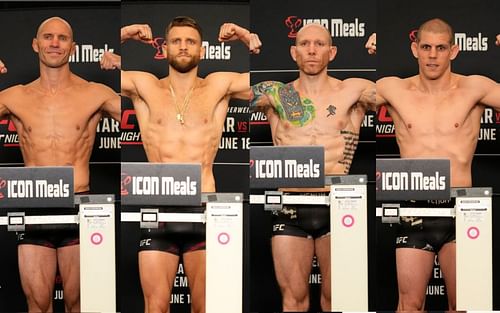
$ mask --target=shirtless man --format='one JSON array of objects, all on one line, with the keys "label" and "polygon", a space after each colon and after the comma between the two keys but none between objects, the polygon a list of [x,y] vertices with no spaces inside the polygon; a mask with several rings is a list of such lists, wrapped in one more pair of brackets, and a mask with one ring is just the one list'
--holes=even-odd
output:
[{"label": "shirtless man", "polygon": [[[159,79],[151,73],[132,71],[122,71],[122,94],[132,100],[137,116],[145,151],[149,162],[166,163],[201,163],[202,192],[215,192],[215,181],[212,170],[214,160],[220,140],[230,98],[249,99],[249,74],[225,72],[210,73],[206,78],[198,78],[198,65],[204,53],[201,30],[196,21],[188,17],[176,17],[166,29],[163,51],[169,65],[169,76]],[[139,271],[145,302],[145,313],[169,312],[169,301],[181,253],[192,297],[191,312],[205,312],[205,225],[181,223],[168,223],[169,232],[165,229],[143,231],[143,237],[150,239],[151,245],[140,247],[139,258]],[[234,24],[227,23],[220,28],[219,40],[241,40],[253,51],[257,52],[260,44],[256,35]],[[149,25],[131,25],[122,28],[121,36],[122,42],[129,39],[140,40],[148,44],[153,37]],[[105,68],[120,68],[119,56],[109,54],[103,63]],[[205,208],[197,208],[203,212]]]},{"label": "shirtless man", "polygon": [[[373,82],[364,79],[356,78],[340,80],[327,75],[327,64],[335,58],[337,49],[332,43],[331,35],[324,27],[317,24],[311,24],[304,27],[297,33],[296,45],[291,47],[290,54],[299,67],[299,78],[287,84],[274,81],[262,82],[252,87],[253,94],[252,105],[264,110],[270,123],[274,145],[323,145],[325,150],[325,175],[341,175],[348,174],[357,145],[362,121],[367,110],[375,103],[375,87]],[[273,227],[272,249],[275,271],[282,295],[283,311],[307,311],[309,307],[309,278],[313,256],[317,256],[322,277],[321,294],[321,306],[324,311],[331,311],[330,280],[330,230],[329,207],[300,206],[295,205],[285,207],[274,216],[273,225],[284,225],[284,227]],[[328,187],[322,188],[304,188],[282,189],[287,192],[305,192],[324,193],[329,191]]]},{"label": "shirtless man", "polygon": [[[89,191],[89,161],[96,133],[96,127],[104,112],[108,113],[115,119],[120,119],[120,97],[110,88],[101,84],[89,82],[71,73],[68,62],[70,55],[74,53],[75,47],[72,28],[66,21],[58,17],[52,17],[42,22],[32,43],[33,50],[39,55],[40,78],[26,85],[17,85],[0,92],[0,118],[10,117],[17,130],[25,166],[74,166],[74,191],[78,193]],[[78,230],[69,230],[34,231],[18,234],[18,250],[19,268],[22,287],[27,299],[29,312],[51,312],[56,269],[58,263],[64,289],[64,299],[67,312],[80,312],[79,285],[79,249]],[[1,74],[8,72],[2,63],[0,69]]]},{"label": "shirtless man", "polygon": [[[411,50],[419,65],[419,74],[408,78],[386,77],[377,81],[377,105],[385,105],[394,121],[396,137],[402,158],[449,158],[451,163],[451,187],[472,187],[471,166],[480,128],[480,120],[486,105],[500,110],[500,85],[487,77],[476,75],[465,76],[451,72],[451,61],[455,59],[459,51],[458,46],[454,44],[454,34],[452,28],[441,19],[431,19],[420,26],[416,41],[411,44]],[[418,220],[410,217],[411,222],[402,222],[398,236],[408,236],[407,243],[397,244],[396,257],[399,298],[398,311],[416,311],[423,310],[425,305],[425,291],[431,275],[435,253],[437,254],[446,285],[449,310],[455,310],[456,299],[455,232],[454,219],[437,217]],[[436,240],[430,241],[423,236],[430,233]],[[376,39],[373,35],[372,42]]]}]

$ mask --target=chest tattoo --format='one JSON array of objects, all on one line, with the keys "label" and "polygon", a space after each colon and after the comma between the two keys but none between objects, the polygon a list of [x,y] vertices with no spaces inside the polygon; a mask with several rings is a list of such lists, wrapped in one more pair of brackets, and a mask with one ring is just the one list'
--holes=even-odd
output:
[{"label": "chest tattoo", "polygon": [[336,113],[336,107],[333,105],[329,105],[327,108],[328,113],[327,117],[334,116]]},{"label": "chest tattoo", "polygon": [[308,98],[300,99],[298,92],[294,89],[292,84],[288,84],[278,90],[278,97],[279,101],[276,107],[281,119],[288,120],[292,125],[300,127],[305,125],[312,121],[315,117],[315,108],[312,101]]}]

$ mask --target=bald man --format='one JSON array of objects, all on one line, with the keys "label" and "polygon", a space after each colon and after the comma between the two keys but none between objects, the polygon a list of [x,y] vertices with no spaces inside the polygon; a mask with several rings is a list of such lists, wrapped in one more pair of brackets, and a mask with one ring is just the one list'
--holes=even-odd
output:
[{"label": "bald man", "polygon": [[[72,28],[63,18],[53,17],[42,22],[32,43],[33,50],[38,54],[40,74],[38,79],[25,85],[17,85],[0,92],[0,118],[10,118],[17,130],[25,166],[72,166],[74,170],[74,189],[76,193],[85,193],[89,191],[89,161],[96,133],[96,128],[102,116],[106,113],[118,120],[120,116],[120,98],[112,89],[102,84],[89,82],[72,73],[68,63],[69,58],[75,51]],[[69,230],[31,231],[18,233],[18,259],[22,287],[27,299],[29,312],[51,312],[57,264],[62,279],[66,312],[80,312],[79,281],[79,241],[77,228]],[[0,66],[0,73],[8,73],[3,62]],[[47,209],[39,212],[47,215]]]},{"label": "bald man", "polygon": [[[373,82],[358,78],[339,80],[327,74],[327,64],[335,58],[337,47],[333,46],[331,36],[327,29],[317,24],[311,24],[302,28],[297,34],[295,45],[291,47],[290,52],[299,69],[299,78],[287,84],[275,81],[265,81],[252,87],[253,95],[251,105],[264,111],[270,123],[273,142],[278,146],[301,145],[323,145],[325,150],[325,175],[344,175],[348,174],[358,142],[360,129],[365,114],[374,104],[375,87]],[[272,251],[276,275],[282,294],[283,311],[306,312],[309,308],[309,278],[313,256],[317,256],[322,277],[321,294],[321,306],[324,311],[331,311],[330,280],[330,227],[329,208],[324,206],[300,205],[290,205],[275,214],[273,224]],[[328,194],[329,186],[322,188],[303,188],[283,189],[286,193],[297,194],[313,194],[321,196]]]},{"label": "bald man", "polygon": [[[411,50],[418,63],[419,71],[417,75],[408,78],[388,77],[377,80],[377,105],[385,105],[394,122],[396,139],[402,158],[448,158],[451,163],[451,187],[472,187],[471,165],[479,134],[481,118],[486,105],[500,111],[500,85],[486,77],[478,75],[465,76],[451,72],[451,64],[460,50],[454,42],[454,33],[450,25],[441,19],[432,19],[422,24],[419,29],[416,41],[411,44]],[[432,273],[434,258],[437,253],[446,286],[449,310],[455,310],[456,303],[455,228],[455,219],[444,217],[434,217],[422,218],[413,217],[404,219],[398,229],[398,239],[396,245],[396,258],[399,296],[398,311],[424,311],[426,288]],[[366,46],[376,46],[370,43]],[[433,204],[424,203],[428,206]]]}]

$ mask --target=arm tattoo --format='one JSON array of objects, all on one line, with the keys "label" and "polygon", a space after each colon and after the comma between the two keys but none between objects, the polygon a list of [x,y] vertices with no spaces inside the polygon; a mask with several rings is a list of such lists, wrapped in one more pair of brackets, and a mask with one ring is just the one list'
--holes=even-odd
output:
[{"label": "arm tattoo", "polygon": [[252,95],[250,101],[250,106],[252,107],[256,107],[261,99],[266,96],[272,94],[274,89],[276,89],[279,84],[283,85],[282,83],[273,81],[265,81],[252,86],[251,87]]},{"label": "arm tattoo", "polygon": [[272,104],[279,116],[281,120],[288,120],[293,126],[301,127],[312,121],[315,117],[315,108],[313,102],[307,98],[301,99],[298,93],[294,88],[292,83],[286,84],[274,81],[266,81],[252,86],[252,90],[253,96],[250,102],[250,106],[256,106],[258,103],[260,98],[264,96],[269,97]]},{"label": "arm tattoo", "polygon": [[356,150],[359,140],[359,133],[356,133],[351,131],[341,130],[341,132],[340,132],[344,139],[345,144],[344,149],[343,155],[343,159],[339,160],[338,163],[344,165],[344,174],[348,174],[354,157],[354,154]]}]

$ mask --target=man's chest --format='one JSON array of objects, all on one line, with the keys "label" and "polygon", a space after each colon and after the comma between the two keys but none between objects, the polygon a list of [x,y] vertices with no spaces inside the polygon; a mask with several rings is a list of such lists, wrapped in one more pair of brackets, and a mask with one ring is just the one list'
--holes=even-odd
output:
[{"label": "man's chest", "polygon": [[174,97],[168,92],[162,92],[152,96],[145,102],[136,106],[136,110],[138,110],[138,114],[145,118],[147,113],[150,123],[154,123],[159,124],[171,122],[186,123],[199,123],[203,124],[212,122],[221,114],[224,118],[227,107],[227,100],[218,98],[209,93],[197,93],[188,98],[186,97]]},{"label": "man's chest", "polygon": [[403,123],[408,130],[415,132],[441,132],[445,133],[458,131],[466,127],[479,124],[482,111],[482,107],[477,105],[477,99],[460,92],[452,92],[442,95],[424,95],[413,92],[405,92],[395,102],[390,109],[397,125]]},{"label": "man's chest", "polygon": [[44,95],[33,93],[28,93],[14,100],[11,111],[16,118],[25,124],[36,125],[78,125],[74,127],[84,127],[87,122],[99,112],[101,104],[99,100],[95,95],[86,92],[78,94]]}]

